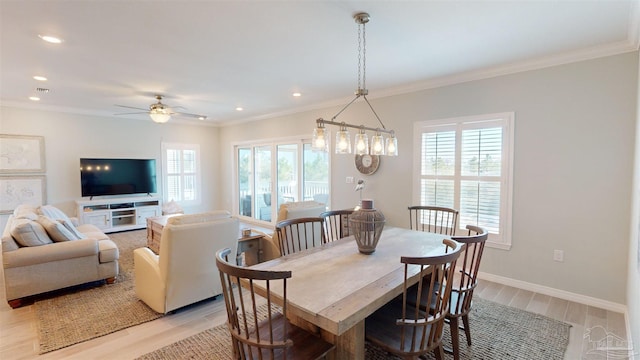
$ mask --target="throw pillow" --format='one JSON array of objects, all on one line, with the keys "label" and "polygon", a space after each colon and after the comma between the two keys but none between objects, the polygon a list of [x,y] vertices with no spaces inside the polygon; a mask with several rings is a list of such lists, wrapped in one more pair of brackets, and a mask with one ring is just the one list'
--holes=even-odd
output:
[{"label": "throw pillow", "polygon": [[66,229],[64,225],[52,219],[42,215],[38,217],[37,222],[42,225],[51,238],[56,242],[68,241],[77,240],[79,239],[68,230]]},{"label": "throw pillow", "polygon": [[77,230],[73,224],[71,220],[64,212],[57,208],[51,205],[43,205],[38,208],[38,212],[42,215],[47,217],[51,219],[54,219],[61,223],[64,227],[74,235],[76,239],[83,239],[87,237]]},{"label": "throw pillow", "polygon": [[73,225],[71,221],[60,219],[56,220],[60,223],[68,230],[78,239],[84,239],[88,237],[84,235],[84,234],[77,230],[77,228]]},{"label": "throw pillow", "polygon": [[23,219],[36,220],[38,215],[36,213],[36,209],[37,208],[32,205],[28,204],[21,204],[16,207],[13,214],[15,219]]},{"label": "throw pillow", "polygon": [[52,241],[42,226],[37,222],[24,218],[22,219],[16,219],[13,221],[10,233],[16,242],[22,246],[37,246],[51,244]]},{"label": "throw pillow", "polygon": [[38,213],[47,217],[51,219],[62,220],[68,221],[70,223],[72,222],[64,212],[57,208],[51,205],[43,205],[38,208]]}]

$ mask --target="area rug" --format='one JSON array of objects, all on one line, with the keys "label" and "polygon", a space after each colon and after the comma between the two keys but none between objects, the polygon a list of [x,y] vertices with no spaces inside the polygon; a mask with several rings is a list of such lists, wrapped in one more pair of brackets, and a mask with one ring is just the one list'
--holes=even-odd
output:
[{"label": "area rug", "polygon": [[[527,359],[562,360],[568,344],[570,325],[541,315],[477,298],[474,302],[470,318],[473,345],[468,348],[463,334],[460,339],[461,345],[461,359],[483,359],[487,360],[500,359]],[[142,356],[136,360],[199,359],[231,359],[231,343],[226,323],[195,335]],[[368,360],[401,359],[387,353],[379,348],[367,343],[365,356]],[[443,344],[451,344],[448,324],[445,328]],[[431,353],[426,359],[435,359]]]},{"label": "area rug", "polygon": [[119,266],[119,275],[115,284],[90,287],[85,286],[74,290],[67,290],[59,295],[36,301],[33,305],[37,320],[37,326],[40,345],[38,353],[42,354],[108,334],[129,327],[159,318],[164,315],[155,312],[135,296],[134,282],[133,249],[146,246],[146,229],[119,233],[109,234],[110,238],[116,243],[120,251]]}]

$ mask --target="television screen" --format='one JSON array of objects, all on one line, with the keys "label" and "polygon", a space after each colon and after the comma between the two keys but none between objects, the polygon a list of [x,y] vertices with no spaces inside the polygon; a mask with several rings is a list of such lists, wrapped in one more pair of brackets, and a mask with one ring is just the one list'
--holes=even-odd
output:
[{"label": "television screen", "polygon": [[80,158],[81,180],[81,191],[83,197],[88,196],[112,195],[156,193],[156,166],[155,159],[114,159]]}]

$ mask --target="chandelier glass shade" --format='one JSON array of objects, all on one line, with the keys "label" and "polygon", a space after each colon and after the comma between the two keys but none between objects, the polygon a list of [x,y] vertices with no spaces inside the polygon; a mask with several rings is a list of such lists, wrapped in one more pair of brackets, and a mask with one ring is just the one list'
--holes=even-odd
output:
[{"label": "chandelier glass shade", "polygon": [[318,150],[327,152],[329,147],[329,141],[330,133],[328,129],[323,126],[325,125],[321,125],[313,130],[313,135],[312,148]]},{"label": "chandelier glass shade", "polygon": [[369,153],[369,146],[367,134],[366,134],[364,129],[361,129],[355,136],[355,153],[358,155],[364,155]]},{"label": "chandelier glass shade", "polygon": [[[359,13],[353,16],[358,26],[358,87],[355,93],[355,98],[345,106],[335,115],[329,121],[322,118],[316,119],[316,127],[313,132],[312,149],[320,151],[327,151],[328,147],[327,140],[329,139],[328,132],[325,127],[325,124],[340,126],[340,130],[336,133],[335,144],[335,154],[352,154],[350,135],[347,128],[357,128],[359,130],[354,139],[355,148],[354,153],[361,155],[366,154],[396,156],[398,155],[397,139],[393,130],[387,130],[380,118],[367,99],[368,91],[366,88],[366,36],[365,25],[369,20],[369,14],[365,13]],[[339,122],[335,121],[337,117],[359,98],[363,98],[381,126],[376,128],[361,125],[354,125],[343,122]],[[375,131],[375,135],[371,139],[370,145],[365,130]],[[383,134],[387,134],[390,136],[385,138]]]},{"label": "chandelier glass shade", "polygon": [[335,152],[337,154],[349,154],[352,152],[351,147],[350,136],[349,132],[346,127],[342,127],[337,133],[336,131]]}]

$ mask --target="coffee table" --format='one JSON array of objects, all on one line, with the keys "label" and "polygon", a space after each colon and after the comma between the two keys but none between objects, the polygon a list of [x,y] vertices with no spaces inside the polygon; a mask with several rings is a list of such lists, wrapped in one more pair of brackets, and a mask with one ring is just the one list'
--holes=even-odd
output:
[{"label": "coffee table", "polygon": [[147,218],[147,247],[153,251],[154,253],[159,254],[160,243],[162,231],[164,227],[167,223],[168,219],[174,216],[178,216],[182,214],[169,214],[171,215],[166,215]]}]

